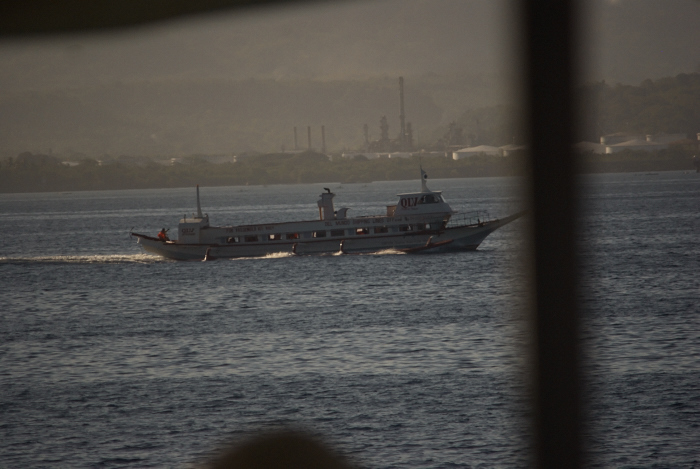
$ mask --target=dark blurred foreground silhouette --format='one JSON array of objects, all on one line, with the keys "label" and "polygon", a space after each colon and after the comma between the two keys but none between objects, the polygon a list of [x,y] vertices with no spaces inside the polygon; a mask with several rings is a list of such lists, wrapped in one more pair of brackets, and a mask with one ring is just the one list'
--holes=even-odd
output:
[{"label": "dark blurred foreground silhouette", "polygon": [[316,439],[300,432],[284,430],[255,436],[245,441],[233,443],[203,467],[207,469],[328,469],[351,469],[357,466],[351,464],[344,458],[323,443]]}]

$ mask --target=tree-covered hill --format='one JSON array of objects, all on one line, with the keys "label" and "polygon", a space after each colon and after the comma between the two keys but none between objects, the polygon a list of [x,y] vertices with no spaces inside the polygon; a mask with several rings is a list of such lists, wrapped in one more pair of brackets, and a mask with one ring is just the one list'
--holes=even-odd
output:
[{"label": "tree-covered hill", "polygon": [[[0,160],[0,192],[57,192],[68,191],[189,187],[198,184],[205,186],[217,186],[339,182],[344,183],[415,179],[419,167],[423,167],[434,178],[517,176],[525,174],[525,154],[519,154],[503,157],[480,155],[456,161],[449,157],[422,157],[418,154],[408,158],[389,158],[369,159],[360,154],[351,159],[339,158],[332,160],[325,156],[311,151],[297,154],[272,154],[253,156],[234,163],[213,164],[199,157],[186,158],[184,163],[165,164],[144,158],[137,164],[127,158],[119,158],[106,163],[87,158],[72,166],[63,165],[55,156],[24,153],[15,158]],[[642,152],[624,152],[613,155],[589,155],[584,157],[584,171],[589,172],[652,171],[669,170],[693,170],[693,148],[675,147],[671,149],[654,153]]]},{"label": "tree-covered hill", "polygon": [[581,102],[587,107],[581,131],[583,139],[596,142],[599,136],[619,132],[636,134],[685,133],[692,139],[700,130],[700,73],[693,73],[653,80],[646,80],[637,86],[619,84],[609,85],[603,81],[586,85],[581,89]]},{"label": "tree-covered hill", "polygon": [[[692,141],[700,130],[700,72],[644,81],[640,85],[608,84],[604,81],[585,84],[578,88],[579,97],[582,108],[579,117],[579,140],[598,142],[601,136],[614,133],[638,134],[642,135],[667,133],[672,134],[684,133]],[[500,146],[510,143],[525,143],[525,137],[520,119],[521,111],[515,103],[467,109],[455,120],[455,125],[461,132],[463,145],[480,144]],[[443,126],[432,135],[433,141],[445,134],[449,129]]]}]

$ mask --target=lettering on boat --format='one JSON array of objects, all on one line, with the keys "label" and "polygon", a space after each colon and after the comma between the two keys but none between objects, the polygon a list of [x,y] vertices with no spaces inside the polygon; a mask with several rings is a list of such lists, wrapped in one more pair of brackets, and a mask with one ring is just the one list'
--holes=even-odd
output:
[{"label": "lettering on boat", "polygon": [[417,206],[419,198],[417,197],[407,198],[409,197],[405,197],[401,199],[400,203],[403,208],[412,207],[413,207]]}]

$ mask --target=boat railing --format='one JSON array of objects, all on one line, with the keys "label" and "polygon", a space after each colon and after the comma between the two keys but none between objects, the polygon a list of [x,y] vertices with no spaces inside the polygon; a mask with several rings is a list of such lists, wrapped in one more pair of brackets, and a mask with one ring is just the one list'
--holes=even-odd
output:
[{"label": "boat railing", "polygon": [[457,212],[452,215],[446,226],[448,228],[467,226],[478,226],[486,222],[492,221],[489,212],[484,210],[468,212]]}]

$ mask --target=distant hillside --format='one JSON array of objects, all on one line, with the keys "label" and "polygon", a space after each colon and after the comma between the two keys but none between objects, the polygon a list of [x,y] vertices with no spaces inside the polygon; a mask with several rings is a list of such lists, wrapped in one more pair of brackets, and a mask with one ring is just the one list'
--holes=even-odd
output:
[{"label": "distant hillside", "polygon": [[[368,124],[370,140],[379,138],[379,119],[386,114],[392,139],[399,133],[398,79],[394,78],[359,81],[286,81],[264,80],[192,82],[133,83],[54,91],[24,92],[0,98],[0,157],[13,157],[24,151],[39,153],[81,153],[93,157],[112,155],[178,156],[196,154],[229,154],[254,151],[267,153],[293,149],[295,125],[299,149],[307,148],[307,126],[312,126],[312,147],[319,151],[321,146],[321,125],[325,126],[326,145],[329,153],[362,148],[364,142],[363,125]],[[487,80],[477,77],[445,77],[429,75],[406,78],[405,101],[407,120],[412,122],[417,149],[429,147],[444,136],[451,121],[463,131],[465,146],[472,144],[502,145],[526,141],[515,103],[491,104],[498,99]],[[580,140],[597,141],[601,135],[617,132],[641,133],[686,133],[692,138],[700,129],[700,73],[644,81],[638,85],[610,85],[603,81],[584,85],[580,90],[585,109],[581,116]]]},{"label": "distant hillside", "polygon": [[[378,79],[322,81],[303,80],[177,81],[122,83],[99,86],[0,94],[0,156],[15,156],[22,151],[67,153],[80,152],[96,157],[104,154],[159,155],[213,154],[252,151],[272,152],[294,147],[293,127],[297,127],[299,148],[307,148],[307,126],[312,126],[312,146],[318,150],[321,146],[321,125],[325,126],[327,150],[332,151],[361,148],[364,142],[363,125],[368,124],[370,139],[379,138],[379,122],[382,115],[387,115],[392,139],[399,133],[399,106],[398,77]],[[485,106],[498,101],[497,92],[486,78],[478,76],[446,77],[433,74],[421,77],[405,77],[405,110],[407,118],[412,124],[417,143],[430,143],[436,131],[458,116],[469,106]]]},{"label": "distant hillside", "polygon": [[[445,156],[398,158],[381,158],[369,160],[363,156],[330,160],[324,155],[312,152],[294,154],[270,154],[254,156],[235,162],[212,164],[201,158],[191,157],[183,159],[183,163],[165,165],[143,158],[136,161],[122,158],[102,164],[92,159],[85,159],[74,165],[66,166],[56,157],[26,152],[15,157],[0,160],[0,193],[160,188],[172,187],[215,186],[251,185],[336,182],[345,183],[415,179],[417,169],[422,166],[434,178],[520,176],[524,174],[525,154],[513,154],[503,157],[480,155],[458,160]],[[675,146],[669,149],[651,153],[645,151],[617,153],[613,155],[585,155],[582,159],[584,172],[613,172],[677,170],[694,171],[697,160],[692,157],[694,149],[687,146]]]},{"label": "distant hillside", "polygon": [[618,132],[645,134],[668,133],[686,133],[690,139],[695,139],[695,134],[700,132],[700,73],[679,75],[655,80],[646,80],[637,86],[616,84],[611,86],[603,81],[584,86],[581,90],[581,102],[587,106],[581,130],[581,139],[596,142],[601,135]]},{"label": "distant hillside", "polygon": [[[652,80],[648,79],[637,85],[609,84],[603,81],[586,84],[578,88],[580,102],[583,108],[579,118],[578,140],[598,142],[600,136],[618,132],[643,135],[665,133],[671,134],[682,133],[693,141],[700,130],[700,72]],[[521,114],[514,102],[509,104],[466,109],[454,122],[463,132],[465,144],[484,144],[500,146],[513,142],[525,143],[522,123],[518,121]],[[438,138],[437,132],[433,137]]]}]

